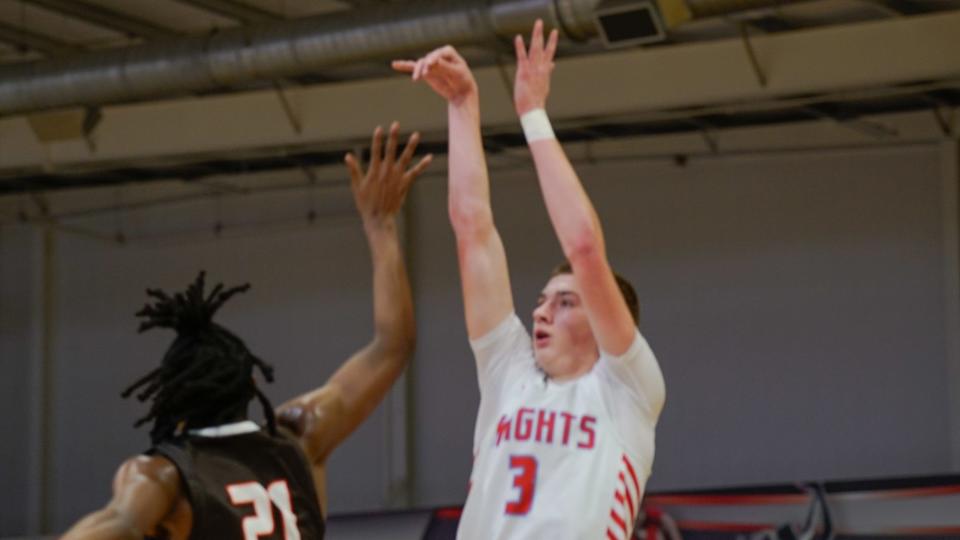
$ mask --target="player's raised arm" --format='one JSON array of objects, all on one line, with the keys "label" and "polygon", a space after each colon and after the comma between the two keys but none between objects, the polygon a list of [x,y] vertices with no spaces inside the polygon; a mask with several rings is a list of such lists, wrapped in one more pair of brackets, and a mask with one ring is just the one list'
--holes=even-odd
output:
[{"label": "player's raised arm", "polygon": [[545,112],[546,101],[550,90],[550,81],[558,39],[557,30],[553,30],[545,42],[542,21],[538,20],[534,27],[529,48],[525,46],[523,38],[518,35],[515,40],[517,67],[514,94],[514,106],[523,126],[535,164],[543,196],[552,224],[581,292],[591,327],[600,348],[609,354],[618,355],[624,353],[632,343],[636,331],[632,317],[620,291],[608,262],[600,222],[592,204],[562,147],[554,136]]},{"label": "player's raised arm", "polygon": [[444,46],[417,60],[400,60],[393,63],[395,70],[411,74],[413,81],[422,80],[448,102],[449,129],[449,191],[448,208],[450,220],[455,233],[465,308],[465,316],[469,338],[475,339],[486,334],[514,311],[505,253],[501,239],[495,227],[490,202],[490,192],[488,175],[481,135],[479,100],[477,85],[466,61],[450,46]]},{"label": "player's raised arm", "polygon": [[355,202],[362,219],[373,263],[373,303],[374,335],[371,342],[348,359],[321,388],[295,399],[280,407],[279,414],[287,422],[297,425],[309,457],[315,465],[322,465],[331,451],[343,441],[377,406],[406,366],[413,351],[416,333],[410,287],[398,236],[395,217],[402,205],[412,181],[422,173],[432,160],[430,154],[411,166],[420,135],[414,132],[401,154],[397,156],[399,127],[395,122],[391,127],[384,150],[382,128],[375,129],[371,146],[371,159],[366,171],[362,170],[356,156],[348,154],[345,159],[350,175]]}]

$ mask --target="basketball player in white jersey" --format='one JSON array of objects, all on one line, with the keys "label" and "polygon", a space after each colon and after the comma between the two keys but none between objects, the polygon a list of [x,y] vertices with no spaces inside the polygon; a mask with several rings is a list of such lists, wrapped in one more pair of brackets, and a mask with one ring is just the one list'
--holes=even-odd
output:
[{"label": "basketball player in white jersey", "polygon": [[543,289],[533,313],[533,339],[515,314],[504,249],[493,221],[486,164],[482,146],[477,86],[468,66],[452,46],[443,47],[416,61],[394,61],[394,68],[423,80],[449,103],[449,212],[457,243],[468,333],[477,363],[481,400],[474,437],[474,461],[470,490],[458,532],[458,540],[519,538],[542,539],[629,539],[654,457],[654,429],[665,399],[664,381],[653,354],[636,327],[638,312],[632,287],[610,270],[599,219],[567,157],[554,136],[544,111],[557,43],[556,29],[544,44],[543,22],[536,22],[528,51],[520,35],[516,37],[517,72],[513,99],[534,159],[548,213],[568,263],[558,267]]}]

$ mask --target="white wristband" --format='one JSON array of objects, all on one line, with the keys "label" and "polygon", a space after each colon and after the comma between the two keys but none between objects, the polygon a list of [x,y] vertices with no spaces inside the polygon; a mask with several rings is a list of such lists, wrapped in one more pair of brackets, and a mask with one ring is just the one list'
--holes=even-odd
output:
[{"label": "white wristband", "polygon": [[529,111],[522,115],[520,119],[523,130],[528,144],[540,140],[556,138],[545,110],[541,108],[537,108]]}]

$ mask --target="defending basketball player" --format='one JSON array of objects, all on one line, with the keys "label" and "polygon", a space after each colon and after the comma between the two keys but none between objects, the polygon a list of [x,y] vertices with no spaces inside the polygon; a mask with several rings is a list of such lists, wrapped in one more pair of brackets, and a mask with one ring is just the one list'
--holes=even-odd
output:
[{"label": "defending basketball player", "polygon": [[528,141],[550,219],[567,261],[553,271],[534,308],[532,339],[515,313],[504,248],[494,223],[490,204],[488,175],[481,138],[478,90],[468,65],[452,46],[443,47],[418,60],[394,61],[394,68],[425,82],[449,103],[449,214],[456,238],[468,334],[476,358],[481,398],[474,438],[474,462],[469,493],[458,531],[458,540],[521,538],[580,539],[629,539],[653,460],[655,427],[665,396],[663,379],[653,354],[637,327],[639,312],[633,287],[610,269],[599,219],[567,157],[554,136],[545,112],[558,36],[554,29],[545,44],[542,21],[536,23],[528,50],[520,36],[516,38],[517,70],[513,101]]},{"label": "defending basketball player", "polygon": [[[273,369],[251,353],[238,337],[212,320],[215,313],[231,296],[246,290],[246,286],[225,290],[219,285],[207,294],[203,274],[184,292],[172,296],[160,291],[148,291],[154,300],[141,311],[141,331],[156,327],[174,329],[178,335],[166,353],[161,366],[132,385],[124,396],[138,390],[141,401],[152,398],[152,408],[137,425],[153,420],[151,452],[128,459],[115,474],[112,501],[80,521],[64,536],[64,540],[169,538],[174,540],[257,539],[311,540],[324,538],[326,501],[325,478],[327,457],[374,409],[403,370],[413,351],[415,332],[411,295],[394,220],[410,185],[432,160],[429,155],[410,167],[419,136],[414,133],[398,158],[398,125],[391,127],[385,151],[380,127],[373,134],[370,165],[364,173],[354,155],[345,156],[355,201],[361,215],[373,262],[374,337],[342,365],[324,385],[279,407],[276,414],[253,380],[254,366],[271,382]],[[262,427],[247,419],[247,405],[255,396],[263,406],[268,425]]]}]

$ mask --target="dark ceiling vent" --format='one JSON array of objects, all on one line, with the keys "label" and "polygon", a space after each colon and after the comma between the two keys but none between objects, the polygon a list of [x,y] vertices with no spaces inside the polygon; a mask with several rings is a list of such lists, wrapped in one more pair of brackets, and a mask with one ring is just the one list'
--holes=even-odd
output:
[{"label": "dark ceiling vent", "polygon": [[598,29],[605,46],[609,48],[618,48],[645,44],[663,41],[666,37],[661,20],[652,0],[602,0],[595,10],[595,17]]}]

